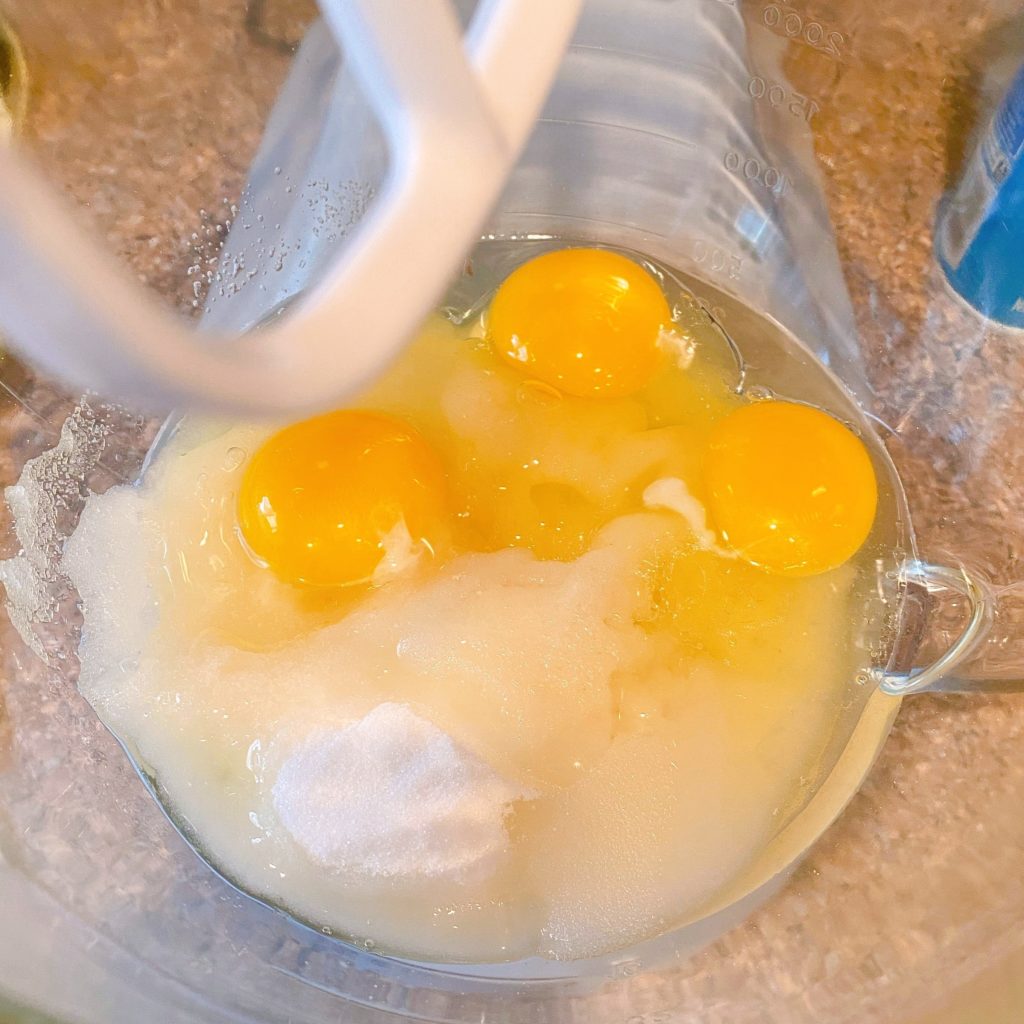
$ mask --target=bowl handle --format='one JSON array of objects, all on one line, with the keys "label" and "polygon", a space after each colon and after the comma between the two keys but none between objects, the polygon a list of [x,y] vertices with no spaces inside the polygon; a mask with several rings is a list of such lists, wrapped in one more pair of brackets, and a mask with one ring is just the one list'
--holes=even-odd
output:
[{"label": "bowl handle", "polygon": [[957,627],[947,627],[938,620],[934,607],[925,612],[919,631],[936,642],[942,653],[924,667],[916,666],[905,671],[879,670],[877,676],[880,689],[887,694],[900,697],[921,692],[1000,692],[1024,690],[1024,581],[1001,587],[994,585],[980,572],[961,565],[955,568],[912,559],[904,562],[898,571],[898,581],[902,588],[916,588],[926,601],[936,603],[941,595],[952,596],[954,605],[966,605],[966,622]]}]

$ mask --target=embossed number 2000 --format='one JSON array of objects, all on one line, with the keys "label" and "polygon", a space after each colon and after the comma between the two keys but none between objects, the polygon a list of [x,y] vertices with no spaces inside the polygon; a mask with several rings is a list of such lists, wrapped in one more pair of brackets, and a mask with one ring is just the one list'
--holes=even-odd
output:
[{"label": "embossed number 2000", "polygon": [[763,23],[776,34],[801,41],[837,60],[842,60],[846,39],[841,32],[827,27],[816,21],[808,20],[794,10],[775,4],[768,4],[763,8],[762,15]]}]

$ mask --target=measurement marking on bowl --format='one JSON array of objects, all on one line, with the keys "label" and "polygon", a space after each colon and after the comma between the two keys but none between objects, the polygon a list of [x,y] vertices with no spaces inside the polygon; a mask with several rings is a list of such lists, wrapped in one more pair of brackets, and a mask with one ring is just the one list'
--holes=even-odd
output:
[{"label": "measurement marking on bowl", "polygon": [[747,92],[754,100],[767,102],[772,108],[782,109],[805,123],[810,123],[815,114],[821,111],[821,107],[817,100],[771,80],[755,75],[748,81]]},{"label": "measurement marking on bowl", "polygon": [[844,33],[828,25],[817,21],[809,20],[787,5],[771,3],[764,6],[761,19],[763,24],[775,34],[804,44],[838,61],[843,61],[850,40]]},{"label": "measurement marking on bowl", "polygon": [[538,119],[538,123],[566,126],[580,126],[589,128],[608,129],[618,130],[636,135],[642,135],[660,140],[669,144],[692,150],[697,149],[697,145],[692,141],[641,127],[605,121],[582,119],[568,119],[543,117]]},{"label": "measurement marking on bowl", "polygon": [[776,168],[762,162],[759,158],[751,156],[746,157],[734,150],[729,150],[724,154],[723,165],[728,171],[736,176],[761,186],[773,193],[780,196],[785,194],[787,181],[784,175]]},{"label": "measurement marking on bowl", "polygon": [[740,280],[743,263],[742,257],[722,248],[703,238],[697,237],[685,237],[680,240],[689,248],[690,256],[694,263],[708,267],[712,272],[725,275],[731,280],[736,281]]}]

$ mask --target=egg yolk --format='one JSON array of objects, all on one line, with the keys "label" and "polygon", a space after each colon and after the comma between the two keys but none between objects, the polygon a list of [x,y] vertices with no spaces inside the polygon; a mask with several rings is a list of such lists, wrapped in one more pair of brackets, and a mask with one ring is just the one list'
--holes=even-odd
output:
[{"label": "egg yolk", "polygon": [[873,465],[864,444],[847,428],[822,411],[807,406],[778,401],[764,401],[742,407],[723,419],[712,433],[705,467],[709,512],[724,541],[748,562],[774,573],[793,576],[814,575],[835,568],[853,556],[866,540],[875,518],[877,487]]},{"label": "egg yolk", "polygon": [[340,410],[294,424],[271,436],[253,455],[244,472],[238,498],[238,520],[242,536],[251,553],[286,583],[322,586],[340,586],[370,580],[385,554],[428,546],[443,520],[445,484],[441,462],[426,441],[406,422],[374,411]]},{"label": "egg yolk", "polygon": [[629,395],[640,389],[652,377],[660,361],[659,337],[672,323],[671,311],[657,280],[641,266],[623,255],[600,249],[572,248],[546,253],[522,265],[505,280],[494,297],[488,315],[488,334],[500,356],[533,377],[570,394],[583,397]]}]

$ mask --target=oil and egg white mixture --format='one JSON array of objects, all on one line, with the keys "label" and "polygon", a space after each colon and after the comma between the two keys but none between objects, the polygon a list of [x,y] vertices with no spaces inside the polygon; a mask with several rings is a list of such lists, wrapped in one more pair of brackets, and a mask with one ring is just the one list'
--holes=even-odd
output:
[{"label": "oil and egg white mixture", "polygon": [[379,383],[350,407],[276,429],[185,420],[139,484],[90,498],[63,561],[83,600],[80,690],[153,778],[173,814],[208,858],[245,889],[337,934],[420,959],[494,961],[537,955],[576,959],[624,946],[699,914],[750,865],[806,794],[856,670],[849,616],[858,555],[875,516],[876,478],[863,442],[831,416],[807,405],[737,395],[733,360],[719,333],[673,322],[671,281],[619,252],[569,247],[530,259],[505,278],[481,315],[459,325],[438,315]]}]

